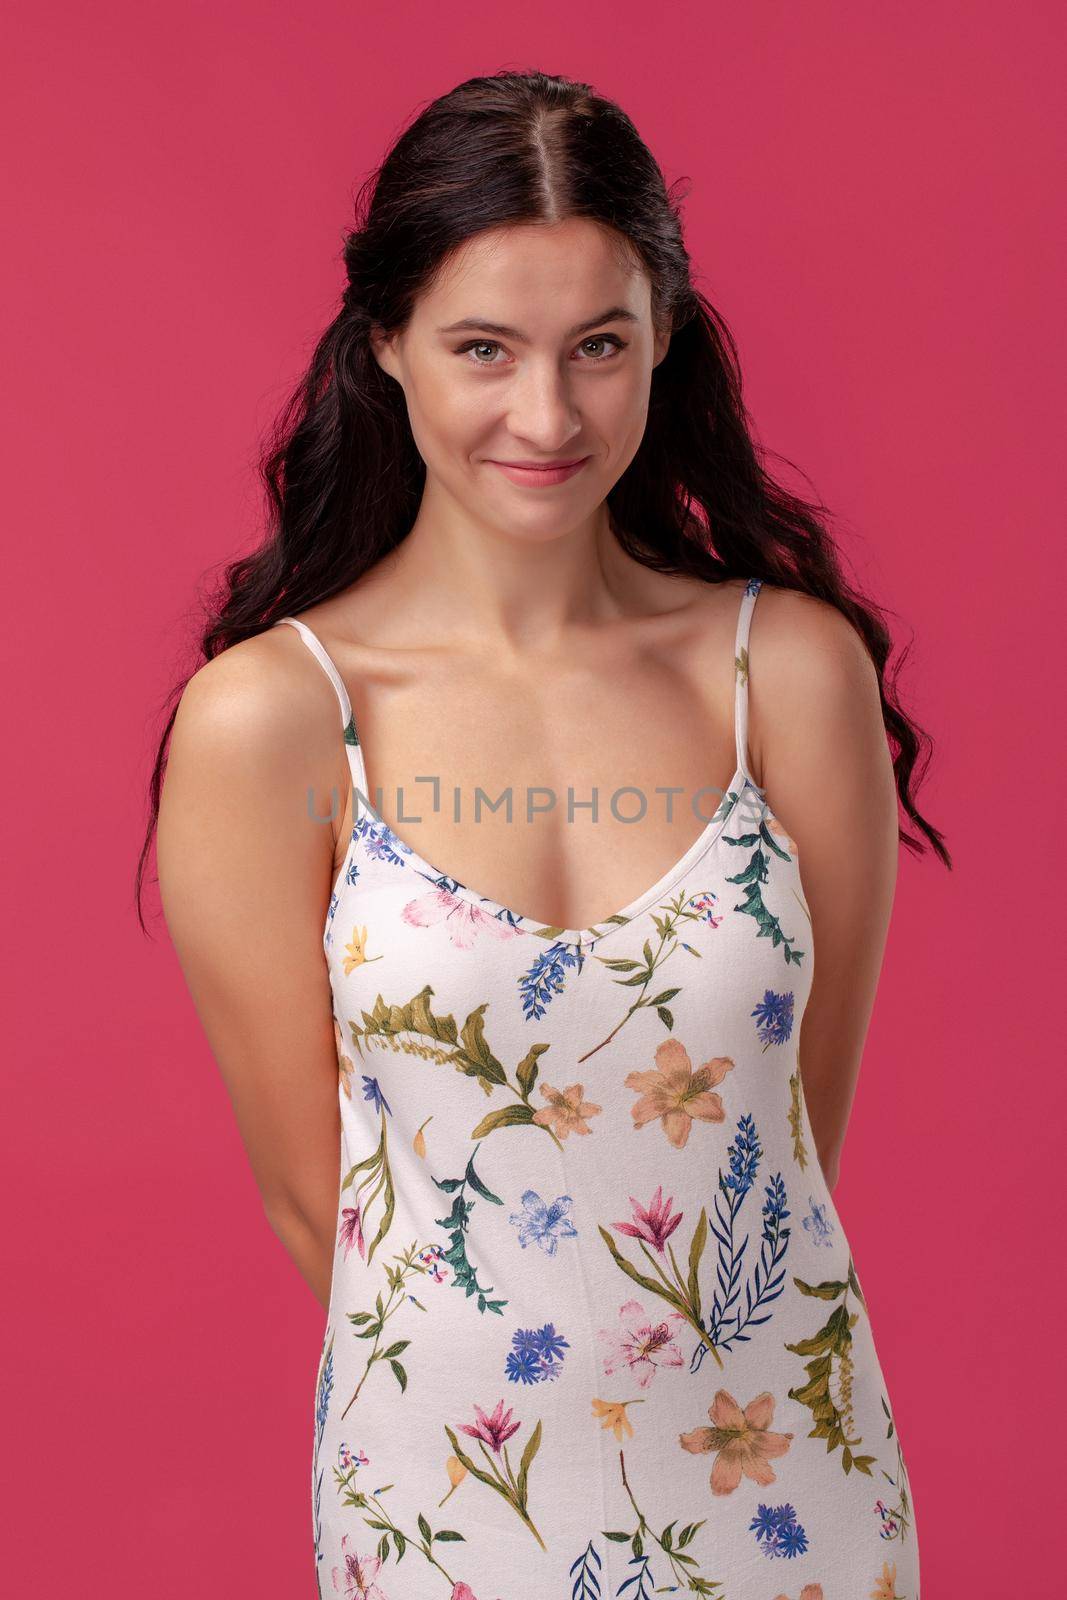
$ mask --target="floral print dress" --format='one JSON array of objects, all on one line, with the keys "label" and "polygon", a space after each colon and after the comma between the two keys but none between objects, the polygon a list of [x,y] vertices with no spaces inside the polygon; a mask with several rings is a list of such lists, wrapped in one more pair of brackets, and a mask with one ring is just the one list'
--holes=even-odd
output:
[{"label": "floral print dress", "polygon": [[323,941],[330,974],[339,1069],[341,1173],[331,1297],[314,1391],[311,1507],[318,1594],[363,1600],[650,1600],[655,1593],[687,1593],[730,1600],[919,1600],[919,1550],[907,1471],[853,1253],[816,1157],[797,1053],[815,955],[795,845],[747,770],[748,634],[761,580],[750,580],[740,601],[735,644],[736,771],[714,816],[687,852],[646,892],[596,928],[548,928],[435,869],[373,811],[349,696],[333,662],[309,626],[288,616],[335,686],[354,788],[352,841],[330,899]]}]

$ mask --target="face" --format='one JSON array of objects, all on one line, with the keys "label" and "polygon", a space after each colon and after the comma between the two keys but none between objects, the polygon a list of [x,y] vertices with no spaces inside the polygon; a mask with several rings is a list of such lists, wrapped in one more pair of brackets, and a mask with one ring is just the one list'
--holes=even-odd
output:
[{"label": "face", "polygon": [[476,519],[515,537],[556,537],[592,514],[635,456],[645,429],[652,369],[666,354],[670,334],[656,334],[651,321],[651,287],[647,274],[621,251],[618,236],[583,218],[557,224],[491,229],[466,242],[417,302],[407,327],[390,340],[378,336],[371,342],[380,365],[403,386],[414,440],[427,469],[427,497],[442,493]]}]

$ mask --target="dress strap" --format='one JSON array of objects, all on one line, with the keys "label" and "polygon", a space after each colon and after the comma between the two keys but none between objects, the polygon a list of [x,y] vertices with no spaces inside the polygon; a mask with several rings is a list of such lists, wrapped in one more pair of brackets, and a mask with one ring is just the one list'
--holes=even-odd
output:
[{"label": "dress strap", "polygon": [[294,627],[333,685],[339,704],[347,758],[359,793],[364,795],[366,788],[366,775],[361,749],[350,698],[343,680],[335,664],[320,640],[311,627],[298,618],[291,616],[286,616],[276,620],[273,626],[287,624]]},{"label": "dress strap", "polygon": [[764,580],[750,577],[743,593],[739,610],[735,641],[735,734],[737,769],[757,793],[762,796],[766,793],[752,778],[748,763],[749,662],[748,643],[753,609]]},{"label": "dress strap", "polygon": [[301,620],[292,616],[286,616],[277,620],[273,625],[287,624],[296,628],[310,651],[320,664],[333,685],[339,702],[343,728],[347,729],[348,725],[352,720],[352,709],[349,695],[340,674],[325,648],[311,628]]}]

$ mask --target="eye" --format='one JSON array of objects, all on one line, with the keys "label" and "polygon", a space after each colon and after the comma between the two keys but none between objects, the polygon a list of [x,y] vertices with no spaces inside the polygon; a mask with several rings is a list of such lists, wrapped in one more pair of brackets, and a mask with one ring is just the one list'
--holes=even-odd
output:
[{"label": "eye", "polygon": [[[626,347],[625,342],[613,334],[605,334],[591,337],[583,341],[581,348],[590,345],[602,345],[609,344],[620,350]],[[606,360],[611,360],[610,356],[603,356],[595,359],[594,364],[602,364]]]},{"label": "eye", "polygon": [[[459,348],[456,353],[462,355],[475,350],[497,349],[502,348],[493,341],[483,341],[471,341]],[[491,365],[495,363],[490,361],[475,360],[471,364]]]}]

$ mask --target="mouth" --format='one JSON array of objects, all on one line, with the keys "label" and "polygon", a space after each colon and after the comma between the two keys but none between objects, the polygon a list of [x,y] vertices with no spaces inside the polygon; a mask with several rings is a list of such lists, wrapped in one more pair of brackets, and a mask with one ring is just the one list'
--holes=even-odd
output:
[{"label": "mouth", "polygon": [[497,461],[487,463],[495,466],[514,482],[525,486],[546,487],[564,482],[581,470],[592,457],[588,456],[568,461],[542,463]]}]

